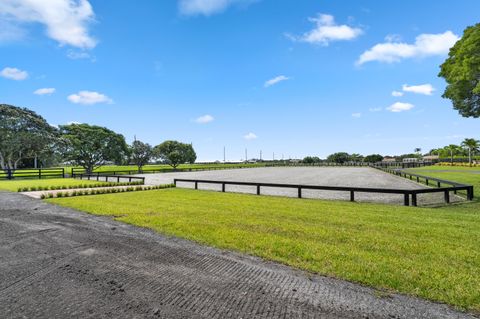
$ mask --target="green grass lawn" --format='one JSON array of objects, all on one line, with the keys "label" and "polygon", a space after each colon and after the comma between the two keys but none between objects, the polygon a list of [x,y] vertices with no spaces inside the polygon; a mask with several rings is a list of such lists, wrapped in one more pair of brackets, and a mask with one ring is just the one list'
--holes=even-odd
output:
[{"label": "green grass lawn", "polygon": [[457,182],[472,185],[474,186],[474,192],[476,197],[476,201],[480,201],[480,168],[476,167],[460,167],[434,166],[425,167],[412,169],[409,169],[406,171],[414,173],[438,178]]},{"label": "green grass lawn", "polygon": [[105,182],[90,181],[86,180],[82,180],[67,178],[53,178],[51,179],[40,179],[18,180],[8,180],[0,181],[0,190],[14,191],[15,193],[19,188],[30,187],[40,187],[38,186],[44,187],[48,186],[49,187],[55,186],[56,188],[60,188],[64,186],[83,184],[89,184],[87,185],[96,184],[102,184]]},{"label": "green grass lawn", "polygon": [[439,208],[420,208],[374,204],[300,199],[177,189],[53,199],[47,201],[98,215],[111,216],[119,221],[155,230],[163,234],[181,237],[215,247],[242,252],[285,264],[312,272],[344,279],[391,291],[396,291],[450,304],[462,309],[480,312],[480,204],[476,202]]}]

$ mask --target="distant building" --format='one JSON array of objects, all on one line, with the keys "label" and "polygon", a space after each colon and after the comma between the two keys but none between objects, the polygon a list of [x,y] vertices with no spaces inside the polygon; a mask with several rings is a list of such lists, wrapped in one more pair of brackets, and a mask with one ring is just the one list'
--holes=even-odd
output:
[{"label": "distant building", "polygon": [[423,156],[423,161],[426,162],[434,162],[439,160],[439,155],[426,155],[428,156]]},{"label": "distant building", "polygon": [[387,156],[385,156],[382,160],[382,162],[390,163],[391,162],[396,162],[396,161],[395,157]]},{"label": "distant building", "polygon": [[419,162],[419,159],[417,158],[404,158],[403,161],[403,163],[412,163]]}]

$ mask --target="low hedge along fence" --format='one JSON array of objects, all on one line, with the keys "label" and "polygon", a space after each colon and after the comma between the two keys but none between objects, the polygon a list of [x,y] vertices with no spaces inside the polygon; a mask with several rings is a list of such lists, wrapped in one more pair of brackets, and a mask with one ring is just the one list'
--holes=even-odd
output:
[{"label": "low hedge along fence", "polygon": [[143,185],[143,182],[139,181],[135,182],[122,182],[118,183],[112,182],[106,182],[99,184],[80,184],[72,185],[42,186],[22,187],[18,188],[18,192],[38,191],[51,190],[60,190],[69,189],[88,188],[109,187],[122,186],[139,185]]},{"label": "low hedge along fence", "polygon": [[41,199],[52,198],[72,197],[81,196],[94,195],[107,194],[128,192],[139,191],[153,190],[162,189],[172,188],[177,187],[173,184],[162,184],[164,185],[146,186],[141,186],[121,188],[116,188],[94,189],[78,190],[70,192],[68,191],[64,192],[52,193],[45,193],[41,195]]}]

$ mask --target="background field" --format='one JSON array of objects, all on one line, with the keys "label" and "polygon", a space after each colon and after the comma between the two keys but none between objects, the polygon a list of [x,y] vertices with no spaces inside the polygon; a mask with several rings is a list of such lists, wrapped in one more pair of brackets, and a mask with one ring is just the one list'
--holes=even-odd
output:
[{"label": "background field", "polygon": [[[299,199],[197,191],[181,189],[168,190],[49,200],[50,202],[100,215],[112,216],[117,220],[143,227],[151,228],[164,234],[182,237],[213,246],[247,253],[313,272],[345,279],[384,289],[397,291],[447,303],[463,309],[480,311],[480,247],[480,201],[434,208],[393,207],[388,205]],[[442,172],[437,172],[439,177],[446,178]]]}]

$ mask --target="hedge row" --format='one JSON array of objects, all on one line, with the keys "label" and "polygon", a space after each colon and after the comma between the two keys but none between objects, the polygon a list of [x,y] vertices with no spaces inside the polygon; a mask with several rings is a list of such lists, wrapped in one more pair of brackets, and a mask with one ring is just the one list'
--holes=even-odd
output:
[{"label": "hedge row", "polygon": [[93,195],[106,194],[127,192],[140,191],[161,189],[172,188],[176,186],[173,184],[163,184],[165,185],[145,186],[141,186],[121,188],[109,188],[101,189],[79,190],[68,192],[49,193],[45,193],[41,195],[41,199],[52,198],[73,197],[78,196]]},{"label": "hedge row", "polygon": [[120,186],[139,185],[143,185],[143,182],[139,181],[135,182],[122,182],[118,183],[110,182],[105,182],[97,184],[80,184],[68,185],[46,186],[37,186],[25,187],[21,187],[16,190],[19,192],[35,191],[52,190],[75,189],[82,188],[86,188],[109,187]]},{"label": "hedge row", "polygon": [[454,163],[448,162],[440,162],[435,165],[442,166],[452,166],[469,167],[480,167],[480,163],[474,163],[470,164],[467,162],[452,162]]}]

